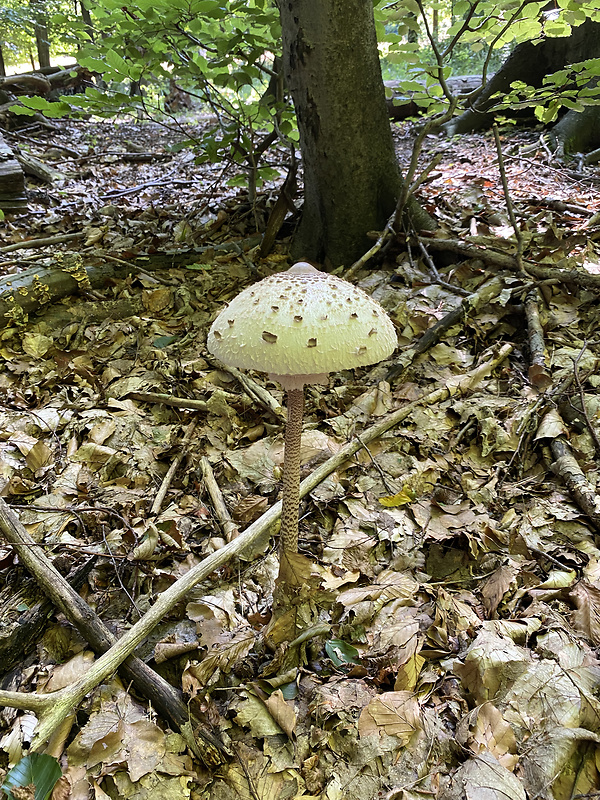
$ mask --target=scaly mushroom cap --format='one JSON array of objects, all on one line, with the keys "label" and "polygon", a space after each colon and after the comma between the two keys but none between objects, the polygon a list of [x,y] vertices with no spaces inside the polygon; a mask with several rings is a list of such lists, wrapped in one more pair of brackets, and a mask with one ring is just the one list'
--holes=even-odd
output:
[{"label": "scaly mushroom cap", "polygon": [[244,290],[219,314],[210,329],[207,342],[208,350],[226,364],[240,368],[270,372],[286,389],[297,388],[306,383],[321,383],[326,381],[327,373],[376,363],[391,355],[397,345],[397,338],[393,324],[382,307],[363,291],[340,278],[321,272],[305,262],[299,262],[286,271],[266,278]]}]

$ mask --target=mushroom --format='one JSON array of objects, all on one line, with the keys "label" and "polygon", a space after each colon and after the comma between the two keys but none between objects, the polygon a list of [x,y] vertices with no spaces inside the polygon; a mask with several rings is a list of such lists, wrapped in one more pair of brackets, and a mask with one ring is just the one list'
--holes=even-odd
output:
[{"label": "mushroom", "polygon": [[327,373],[376,363],[391,355],[398,343],[393,324],[382,307],[364,292],[346,281],[318,270],[306,262],[299,262],[286,271],[266,278],[244,290],[222,311],[211,326],[207,341],[208,350],[226,365],[268,372],[287,391],[287,420],[285,432],[281,535],[281,553],[297,553],[298,539],[301,431],[304,406],[304,384],[326,384]]}]

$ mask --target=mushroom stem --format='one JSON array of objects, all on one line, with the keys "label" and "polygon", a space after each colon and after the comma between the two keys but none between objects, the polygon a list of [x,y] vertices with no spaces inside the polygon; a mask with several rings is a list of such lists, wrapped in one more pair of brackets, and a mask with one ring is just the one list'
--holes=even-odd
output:
[{"label": "mushroom stem", "polygon": [[287,421],[285,431],[285,439],[282,507],[280,537],[282,553],[298,553],[298,541],[300,466],[301,437],[304,408],[304,388],[288,389],[287,396]]}]

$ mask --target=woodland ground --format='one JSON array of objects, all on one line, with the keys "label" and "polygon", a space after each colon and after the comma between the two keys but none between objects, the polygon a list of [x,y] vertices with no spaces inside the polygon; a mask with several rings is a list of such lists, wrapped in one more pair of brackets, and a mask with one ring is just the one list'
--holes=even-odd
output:
[{"label": "woodland ground", "polygon": [[[308,389],[303,444],[304,477],[360,436],[358,451],[326,475],[303,501],[299,549],[311,565],[294,610],[296,629],[313,633],[290,649],[265,639],[277,567],[275,528],[207,578],[170,612],[136,653],[186,695],[191,710],[225,745],[229,754],[218,767],[201,763],[142,697],[115,676],[84,701],[55,752],[64,771],[55,797],[357,799],[594,797],[600,789],[600,576],[598,466],[600,425],[598,316],[600,211],[600,170],[555,162],[536,130],[502,132],[505,169],[523,248],[524,269],[520,271],[492,135],[426,138],[424,160],[439,151],[443,160],[417,194],[441,226],[431,241],[395,241],[352,278],[385,306],[397,327],[401,345],[389,363],[332,376],[329,386]],[[255,250],[195,250],[233,240],[243,242],[263,228],[278,188],[269,185],[252,208],[219,166],[195,165],[192,154],[167,151],[178,136],[150,123],[59,123],[56,131],[23,130],[7,140],[48,160],[65,175],[51,186],[30,185],[30,213],[6,219],[0,233],[0,274],[7,277],[35,264],[53,265],[60,250],[89,262],[125,262],[135,268],[105,287],[62,300],[0,332],[0,493],[63,574],[86,561],[90,567],[79,592],[116,635],[123,634],[175,580],[262,515],[276,500],[281,486],[283,392],[262,373],[243,384],[204,350],[208,324],[223,304],[249,283],[288,265],[285,238],[262,260]],[[4,656],[2,687],[25,692],[58,690],[86,672],[94,656],[64,616],[50,611],[15,657]],[[11,545],[0,537],[1,648],[6,654],[40,595]],[[0,712],[0,765],[17,762],[32,732],[31,714],[6,708]],[[14,242],[78,232],[82,238],[49,248],[2,251]],[[414,135],[408,126],[396,129],[399,159],[407,166]],[[422,335],[455,309],[452,324],[418,350]],[[235,525],[220,520],[216,505],[219,490]],[[375,438],[372,427],[391,414],[396,422]],[[144,392],[170,395],[170,405],[154,401]]]}]

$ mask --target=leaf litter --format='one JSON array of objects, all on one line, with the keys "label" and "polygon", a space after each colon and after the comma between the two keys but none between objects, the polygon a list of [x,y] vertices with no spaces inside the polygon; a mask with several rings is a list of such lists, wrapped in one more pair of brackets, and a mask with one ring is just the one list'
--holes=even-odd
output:
[{"label": "leaf litter", "polygon": [[[397,243],[357,282],[384,304],[399,330],[400,347],[392,362],[331,376],[329,387],[309,388],[302,446],[303,478],[355,441],[357,450],[313,488],[302,502],[297,600],[273,623],[271,604],[278,567],[276,524],[239,555],[202,580],[163,620],[136,653],[183,693],[190,708],[231,754],[217,768],[191,754],[183,736],[116,674],[85,700],[55,751],[64,773],[54,796],[84,798],[303,798],[557,798],[591,795],[600,788],[600,661],[600,558],[595,517],[582,503],[597,496],[598,373],[597,290],[548,276],[534,281],[486,261],[485,250],[511,255],[515,244],[499,189],[495,151],[487,136],[475,135],[448,142],[430,136],[426,148],[445,151],[442,164],[422,189],[423,203],[435,210],[441,227],[434,239],[464,239],[480,247],[480,257],[434,258],[444,282],[437,281],[418,247]],[[9,322],[0,336],[0,472],[3,497],[62,574],[90,560],[80,594],[116,635],[124,633],[167,587],[273,506],[281,489],[283,392],[263,374],[251,374],[245,382],[211,358],[204,348],[207,329],[219,308],[246,285],[289,265],[284,239],[265,260],[244,243],[220,252],[217,244],[246,241],[263,229],[278,187],[266,186],[253,209],[235,189],[224,193],[218,170],[177,156],[125,167],[117,156],[61,164],[64,180],[46,191],[34,217],[11,219],[1,244],[80,230],[83,239],[58,246],[87,260],[117,258],[133,267],[99,288],[88,289]],[[532,134],[516,132],[504,139],[517,155],[506,168],[524,239],[526,258],[549,268],[597,270],[594,174],[570,177],[531,151]],[[26,571],[8,543],[0,547],[4,689],[53,692],[86,672],[95,656],[64,616],[51,610],[17,655],[10,649],[34,603]],[[32,737],[32,714],[5,707],[0,714],[1,766],[18,761]],[[127,151],[144,136],[147,151],[165,152],[166,139],[155,127],[129,124],[110,129],[111,149]],[[542,372],[532,373],[524,301],[535,290],[547,348]],[[99,155],[108,127],[67,128],[84,155]],[[35,248],[3,254],[2,273],[9,277],[41,256]],[[585,483],[567,484],[555,442],[567,442]],[[462,312],[431,347],[416,353],[414,342],[459,307]],[[496,280],[491,297],[470,309],[447,284],[475,293]],[[371,425],[406,407],[406,418],[370,441],[363,440]],[[207,487],[205,458],[231,520],[227,528]],[[399,157],[405,159],[409,129],[398,129]],[[495,369],[480,369],[510,343]],[[419,401],[440,388],[434,402]]]}]

